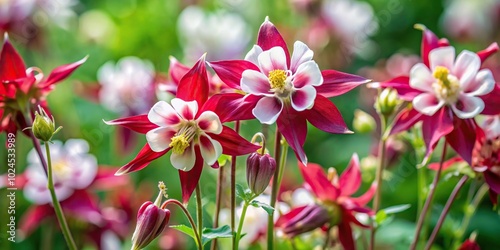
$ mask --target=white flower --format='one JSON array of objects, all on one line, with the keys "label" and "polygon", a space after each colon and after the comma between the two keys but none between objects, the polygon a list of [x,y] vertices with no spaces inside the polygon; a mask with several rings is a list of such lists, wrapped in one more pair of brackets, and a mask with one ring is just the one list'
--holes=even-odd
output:
[{"label": "white flower", "polygon": [[154,88],[153,84],[155,75],[153,65],[148,61],[133,57],[124,57],[114,65],[111,61],[104,64],[98,71],[98,80],[102,87],[99,94],[100,102],[107,108],[113,111],[122,113],[127,112],[131,112],[137,114],[148,112],[154,93]]},{"label": "white flower", "polygon": [[411,69],[410,76],[410,87],[424,92],[414,98],[413,103],[414,108],[421,113],[431,116],[435,114],[439,109],[446,105],[450,107],[457,116],[462,119],[472,118],[479,114],[484,108],[484,102],[479,96],[487,94],[493,90],[495,83],[491,71],[487,69],[480,70],[481,61],[478,55],[472,52],[464,50],[458,56],[455,61],[455,49],[452,47],[442,47],[432,50],[429,54],[430,68],[422,63],[417,64]]},{"label": "white flower", "polygon": [[[56,141],[52,144],[49,144],[51,157],[54,183],[56,196],[60,202],[72,195],[75,189],[84,189],[90,185],[96,176],[98,167],[96,158],[92,155],[88,154],[89,147],[86,141],[79,139],[70,139],[63,145],[61,141]],[[37,204],[44,204],[51,203],[51,198],[50,193],[47,187],[48,181],[35,149],[28,153],[28,166],[26,172],[26,176],[27,180],[24,189],[24,193],[27,199]],[[45,151],[44,156],[46,159]]]},{"label": "white flower", "polygon": [[484,129],[485,135],[488,139],[494,139],[500,136],[500,116],[498,115],[494,115],[496,116],[488,116],[483,122],[481,127]]},{"label": "white flower", "polygon": [[5,24],[10,22],[19,21],[23,20],[31,14],[37,0],[4,0],[0,2],[0,25]]}]

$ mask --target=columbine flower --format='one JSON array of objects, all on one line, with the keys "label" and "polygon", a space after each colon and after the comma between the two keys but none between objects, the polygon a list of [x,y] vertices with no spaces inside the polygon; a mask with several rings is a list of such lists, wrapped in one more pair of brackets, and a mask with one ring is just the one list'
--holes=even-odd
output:
[{"label": "columbine flower", "polygon": [[302,42],[295,42],[293,55],[291,56],[281,35],[273,24],[267,18],[261,26],[256,44],[243,60],[224,61],[212,62],[210,64],[222,81],[230,87],[248,93],[245,97],[238,94],[219,96],[217,105],[225,108],[224,112],[228,113],[228,120],[239,120],[248,119],[249,110],[261,123],[270,124],[276,122],[279,130],[302,162],[306,164],[307,160],[302,147],[305,141],[307,130],[306,120],[321,130],[332,133],[350,133],[346,126],[338,109],[326,98],[344,94],[359,85],[368,81],[361,77],[331,70],[320,71],[313,59],[313,52]]},{"label": "columbine flower", "polygon": [[417,122],[422,121],[423,136],[427,147],[426,162],[441,137],[446,137],[447,143],[465,160],[470,163],[475,139],[475,123],[471,119],[480,113],[489,114],[500,113],[499,108],[494,106],[485,108],[485,103],[491,103],[498,95],[499,88],[495,88],[495,82],[489,69],[479,70],[483,61],[498,50],[498,45],[494,43],[484,50],[477,53],[464,51],[455,59],[455,48],[450,47],[446,39],[438,39],[434,33],[422,26],[417,26],[423,29],[422,48],[422,63],[416,64],[411,70],[409,77],[398,77],[379,84],[383,87],[394,88],[401,99],[412,102],[414,107],[405,109],[397,115],[391,134],[407,130]]},{"label": "columbine flower", "polygon": [[217,160],[222,153],[229,155],[243,155],[256,151],[259,147],[247,141],[228,127],[221,124],[227,120],[227,113],[220,111],[216,101],[207,101],[209,94],[209,84],[203,56],[181,79],[178,88],[176,98],[172,100],[171,104],[161,101],[154,105],[148,114],[123,118],[107,122],[110,125],[119,125],[133,130],[137,132],[145,134],[148,142],[133,160],[121,168],[116,174],[119,175],[137,171],[144,168],[152,161],[171,151],[171,164],[178,169],[181,181],[183,201],[187,203],[199,180],[204,164],[218,167]]},{"label": "columbine flower", "polygon": [[329,172],[327,176],[321,166],[309,162],[308,166],[299,163],[300,169],[305,181],[305,186],[316,198],[313,204],[306,204],[302,206],[294,208],[288,213],[283,215],[278,219],[277,226],[282,229],[284,233],[291,237],[301,234],[326,225],[330,227],[337,226],[338,228],[340,242],[345,249],[355,249],[351,225],[353,223],[362,227],[368,227],[358,221],[355,216],[356,213],[365,214],[372,214],[373,212],[364,206],[372,199],[376,189],[375,182],[366,193],[359,197],[351,197],[359,188],[361,184],[361,175],[358,156],[355,154],[351,159],[348,167],[339,178],[334,171]]}]

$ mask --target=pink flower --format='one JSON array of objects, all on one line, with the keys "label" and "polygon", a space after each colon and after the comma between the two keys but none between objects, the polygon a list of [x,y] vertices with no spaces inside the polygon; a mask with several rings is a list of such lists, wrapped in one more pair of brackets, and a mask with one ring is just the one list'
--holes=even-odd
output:
[{"label": "pink flower", "polygon": [[210,62],[210,65],[218,75],[222,81],[232,88],[246,92],[246,97],[239,94],[226,94],[213,99],[215,105],[222,108],[227,115],[227,121],[251,119],[254,115],[261,123],[270,124],[277,123],[278,128],[298,157],[303,163],[307,163],[307,158],[302,148],[307,134],[307,120],[313,125],[324,131],[332,133],[351,133],[346,126],[340,113],[334,104],[326,98],[343,94],[368,81],[361,77],[332,70],[321,71],[313,59],[313,52],[302,42],[295,42],[292,57],[288,51],[285,41],[274,25],[266,19],[260,28],[257,43],[247,55],[244,60]]}]

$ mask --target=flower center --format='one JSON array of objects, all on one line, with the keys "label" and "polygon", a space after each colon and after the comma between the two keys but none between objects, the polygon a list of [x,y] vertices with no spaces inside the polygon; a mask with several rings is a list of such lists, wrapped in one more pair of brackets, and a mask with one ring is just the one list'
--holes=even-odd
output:
[{"label": "flower center", "polygon": [[197,125],[193,122],[191,122],[193,121],[189,122],[183,126],[181,128],[171,139],[171,143],[168,145],[173,148],[172,149],[173,153],[178,154],[183,154],[187,147],[188,148],[191,144],[191,143],[195,137],[199,134],[199,129]]},{"label": "flower center", "polygon": [[476,148],[477,153],[473,155],[472,166],[478,166],[476,167],[486,166],[491,167],[492,170],[496,168],[500,169],[500,138],[499,137],[491,139],[485,139],[480,148]]},{"label": "flower center", "polygon": [[285,90],[287,76],[285,70],[272,70],[271,72],[270,70],[268,77],[270,85],[272,90],[282,92]]},{"label": "flower center", "polygon": [[450,74],[448,69],[442,66],[437,66],[433,73],[433,77],[437,80],[432,86],[437,96],[440,100],[444,100],[447,104],[451,104],[456,103],[460,91],[460,87],[459,80],[454,76]]},{"label": "flower center", "polygon": [[58,161],[51,165],[54,172],[54,175],[59,179],[64,179],[70,174],[70,170],[68,166],[66,161]]}]

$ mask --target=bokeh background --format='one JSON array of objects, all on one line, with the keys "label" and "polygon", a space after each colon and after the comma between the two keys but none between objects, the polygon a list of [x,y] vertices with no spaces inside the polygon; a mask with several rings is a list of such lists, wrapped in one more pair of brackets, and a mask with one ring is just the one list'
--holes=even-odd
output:
[{"label": "bokeh background", "polygon": [[[49,105],[58,124],[65,128],[53,139],[64,141],[75,137],[89,142],[91,152],[103,167],[119,167],[131,160],[145,143],[145,136],[125,134],[118,129],[107,125],[102,121],[146,112],[157,99],[171,99],[168,73],[169,65],[176,60],[190,66],[206,51],[208,61],[242,58],[255,42],[259,26],[267,16],[277,27],[290,45],[296,40],[304,41],[315,53],[315,59],[322,69],[333,69],[362,75],[378,82],[407,73],[412,65],[419,61],[421,31],[412,28],[415,23],[423,24],[441,37],[447,37],[458,50],[479,51],[494,41],[500,42],[500,0],[486,0],[414,1],[408,0],[208,0],[204,1],[158,0],[4,0],[0,2],[0,30],[8,32],[11,40],[29,66],[37,66],[47,73],[57,66],[76,61],[87,55],[89,59],[69,79],[58,85],[48,98]],[[420,160],[421,148],[414,148],[404,136],[391,141],[391,165],[384,175],[385,180],[382,207],[400,204],[410,204],[411,208],[399,214],[379,231],[378,236],[385,249],[406,249],[413,234],[417,203],[417,173],[415,166]],[[363,158],[363,193],[374,178],[374,154],[378,136],[377,132],[348,135],[329,135],[310,126],[305,148],[309,160],[325,167],[334,167],[341,172],[355,151]],[[125,238],[115,237],[116,248],[130,249],[130,237],[134,227],[133,219],[139,204],[156,196],[156,187],[158,180],[166,183],[170,197],[180,199],[179,177],[165,156],[142,171],[130,174],[130,183],[115,190],[98,193],[103,207],[122,208],[109,197],[127,196],[133,210]],[[485,198],[466,232],[478,231],[478,241],[483,249],[500,249],[500,215]],[[65,249],[63,237],[56,231],[54,221],[48,221],[20,242],[11,245],[6,239],[4,229],[0,234],[0,249]],[[356,108],[375,116],[372,106],[376,92],[363,86],[343,96],[333,99],[351,129]],[[454,205],[438,239],[436,249],[448,249],[464,213],[468,184]],[[194,246],[191,240],[178,232],[169,229],[147,249],[186,249]],[[206,168],[202,177],[203,193],[208,218],[213,212],[218,171]],[[434,223],[458,178],[449,173],[440,184],[432,212],[430,226]],[[295,189],[302,182],[294,155],[290,152],[284,183],[285,191]],[[32,148],[29,139],[18,133],[16,149],[17,171],[20,176],[27,164],[27,154]],[[16,216],[19,221],[32,204],[18,190]],[[243,122],[243,135],[248,139],[263,128],[256,122]],[[0,221],[3,229],[7,219],[6,190],[1,189]],[[496,55],[486,63],[497,77],[500,70],[500,56]],[[5,173],[6,151],[0,149],[0,174]],[[184,217],[173,209],[173,224],[185,223]],[[244,173],[244,163],[241,159],[237,168]],[[82,245],[87,249],[97,248],[88,242]],[[86,228],[85,223],[77,224],[76,228]],[[238,181],[244,183],[244,175],[240,174]],[[274,127],[265,128],[272,135]],[[7,138],[2,133],[0,142]]]}]

